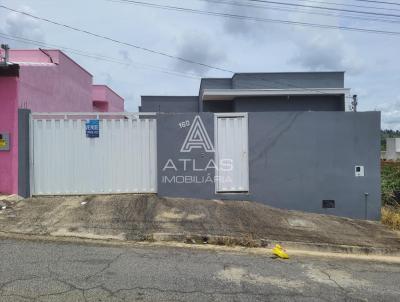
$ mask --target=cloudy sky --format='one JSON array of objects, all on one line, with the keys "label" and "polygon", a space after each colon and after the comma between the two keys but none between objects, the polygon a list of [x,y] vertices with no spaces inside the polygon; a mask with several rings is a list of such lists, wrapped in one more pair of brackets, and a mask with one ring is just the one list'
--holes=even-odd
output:
[{"label": "cloudy sky", "polygon": [[[276,19],[398,32],[399,35],[376,34],[255,21],[196,14],[139,5],[134,5],[121,1],[99,0],[0,0],[0,4],[126,42],[236,72],[257,72],[334,70],[346,71],[345,87],[352,88],[352,93],[359,95],[359,110],[382,110],[382,128],[400,129],[400,4],[390,6],[358,0],[275,0],[280,2],[301,4],[307,6],[323,6],[338,9],[377,12],[384,15],[366,14],[273,4],[255,0],[143,0],[143,2],[254,17],[261,19]],[[199,77],[231,77],[230,73],[186,63],[56,26],[5,10],[0,8],[0,41],[9,43],[12,48],[38,48],[36,46],[5,38],[4,35],[38,41],[43,44],[77,50],[72,52],[66,51],[69,55],[93,74],[95,83],[107,83],[125,98],[127,111],[137,111],[141,95],[194,95],[198,93]]]}]

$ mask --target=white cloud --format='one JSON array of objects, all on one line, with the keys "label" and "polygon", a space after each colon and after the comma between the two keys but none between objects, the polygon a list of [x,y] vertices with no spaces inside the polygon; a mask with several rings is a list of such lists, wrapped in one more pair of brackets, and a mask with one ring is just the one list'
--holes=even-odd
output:
[{"label": "white cloud", "polygon": [[[251,19],[253,17],[263,19],[267,19],[271,17],[276,17],[276,12],[269,9],[271,5],[265,5],[255,2],[250,2],[246,3],[235,0],[225,0],[222,2],[227,3],[231,2],[233,4],[223,4],[209,3],[205,6],[207,10],[214,12],[218,12],[231,15],[249,17],[250,19],[245,19],[232,17],[220,18],[222,26],[222,33],[230,35],[238,39],[243,39],[256,44],[261,41],[274,36],[277,30],[276,24],[269,22],[262,22]],[[283,34],[281,33],[289,28],[281,28],[278,34]]]},{"label": "white cloud", "polygon": [[[232,18],[226,18],[224,24],[224,29],[226,33],[231,34],[235,36],[249,36],[255,38],[264,32],[264,26],[266,25],[255,21],[247,20],[240,20]],[[229,6],[225,6],[226,12],[233,15],[252,16],[258,15],[256,11],[250,7],[234,5]],[[233,1],[231,2],[237,3],[237,1]],[[266,11],[263,12],[266,13]]]},{"label": "white cloud", "polygon": [[335,32],[328,33],[324,33],[304,34],[302,38],[296,37],[297,52],[290,60],[291,63],[302,67],[308,70],[341,70],[349,72],[351,74],[357,74],[363,71],[364,65],[363,60],[357,55],[357,51],[351,46],[349,44],[341,33]]},{"label": "white cloud", "polygon": [[381,104],[377,105],[377,110],[380,110],[382,115],[382,129],[389,129],[400,130],[400,96],[393,102],[385,102]]},{"label": "white cloud", "polygon": [[[223,63],[226,59],[226,53],[224,49],[218,48],[211,37],[206,34],[196,31],[192,31],[184,34],[179,44],[177,56],[184,58],[197,62],[201,62],[213,66],[217,66]],[[203,75],[209,70],[209,68],[202,66],[194,64],[186,63],[182,61],[177,61],[175,65],[175,69],[179,71],[186,72],[193,72],[198,74]]]},{"label": "white cloud", "polygon": [[132,64],[132,59],[130,54],[127,50],[123,49],[120,49],[122,50],[118,50],[120,51],[118,52],[120,56],[123,60],[123,62],[126,62],[126,64]]},{"label": "white cloud", "polygon": [[[45,42],[45,34],[43,30],[39,21],[31,18],[27,16],[12,12],[9,12],[5,17],[3,25],[1,31],[8,35],[14,36],[41,42]],[[12,40],[6,42],[8,42],[12,48],[28,48],[27,44]],[[28,13],[36,14],[29,6],[24,5],[24,6],[17,8]]]}]

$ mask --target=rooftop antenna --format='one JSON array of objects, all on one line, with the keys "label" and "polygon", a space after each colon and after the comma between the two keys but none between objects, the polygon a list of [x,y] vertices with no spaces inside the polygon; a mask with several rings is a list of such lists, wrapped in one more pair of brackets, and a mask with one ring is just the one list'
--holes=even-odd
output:
[{"label": "rooftop antenna", "polygon": [[356,95],[354,95],[352,96],[353,100],[351,103],[351,108],[353,112],[357,112],[358,98],[358,96]]},{"label": "rooftop antenna", "polygon": [[1,49],[5,50],[4,51],[4,57],[2,59],[5,61],[1,62],[0,63],[6,65],[7,65],[7,64],[9,60],[9,52],[10,48],[8,44],[1,44]]}]

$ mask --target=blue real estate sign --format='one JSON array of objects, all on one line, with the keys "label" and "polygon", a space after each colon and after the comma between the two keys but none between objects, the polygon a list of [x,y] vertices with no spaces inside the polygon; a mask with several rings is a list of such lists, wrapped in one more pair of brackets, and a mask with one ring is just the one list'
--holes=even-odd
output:
[{"label": "blue real estate sign", "polygon": [[86,124],[86,137],[91,138],[98,138],[100,133],[100,129],[99,120],[89,120]]}]

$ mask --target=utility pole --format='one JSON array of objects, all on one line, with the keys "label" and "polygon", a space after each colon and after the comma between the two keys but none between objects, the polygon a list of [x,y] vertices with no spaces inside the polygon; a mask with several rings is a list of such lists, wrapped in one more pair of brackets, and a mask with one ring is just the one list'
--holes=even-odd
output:
[{"label": "utility pole", "polygon": [[9,60],[9,52],[10,48],[9,45],[5,44],[1,44],[1,49],[5,50],[4,51],[4,58],[1,58],[5,60],[4,61],[0,63],[1,64],[7,65],[7,64]]}]

